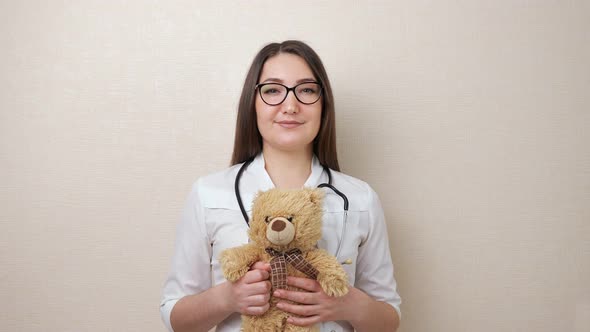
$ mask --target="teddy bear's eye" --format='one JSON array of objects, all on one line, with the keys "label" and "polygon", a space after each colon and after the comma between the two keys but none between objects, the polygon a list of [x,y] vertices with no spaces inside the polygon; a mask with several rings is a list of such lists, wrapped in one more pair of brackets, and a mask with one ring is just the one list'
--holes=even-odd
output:
[{"label": "teddy bear's eye", "polygon": [[270,217],[268,216],[265,217],[265,222],[268,224],[270,221]]},{"label": "teddy bear's eye", "polygon": [[293,216],[290,216],[286,218],[288,221],[292,223],[293,221]]}]

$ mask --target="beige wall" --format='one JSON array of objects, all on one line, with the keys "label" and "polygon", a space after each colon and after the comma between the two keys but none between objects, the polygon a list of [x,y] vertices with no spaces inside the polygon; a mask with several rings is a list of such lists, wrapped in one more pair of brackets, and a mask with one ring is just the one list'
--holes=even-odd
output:
[{"label": "beige wall", "polygon": [[236,105],[249,61],[265,42],[294,38],[309,42],[323,57],[337,97],[338,145],[344,171],[372,183],[384,204],[403,306],[402,332],[443,331],[587,331],[590,327],[590,50],[590,4],[586,1],[390,1],[363,3],[348,1],[239,1],[216,4],[203,1],[1,1],[0,10],[0,331],[163,331],[158,312],[159,297],[172,251],[174,229],[190,185],[197,177],[227,166],[232,145]]}]

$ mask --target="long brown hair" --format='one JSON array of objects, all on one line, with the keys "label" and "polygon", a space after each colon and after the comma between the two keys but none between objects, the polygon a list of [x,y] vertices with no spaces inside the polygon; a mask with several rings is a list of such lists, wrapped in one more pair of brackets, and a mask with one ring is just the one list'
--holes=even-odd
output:
[{"label": "long brown hair", "polygon": [[239,103],[231,165],[238,164],[253,158],[262,151],[262,138],[258,129],[255,106],[256,93],[255,86],[259,81],[263,66],[268,59],[280,53],[287,53],[296,55],[305,60],[317,80],[323,88],[321,100],[322,104],[322,112],[320,129],[313,143],[313,152],[318,157],[320,164],[336,171],[340,170],[337,157],[336,144],[336,135],[334,101],[330,83],[324,67],[321,60],[314,50],[306,44],[297,40],[288,40],[281,43],[271,43],[262,48],[255,57],[246,76]]}]

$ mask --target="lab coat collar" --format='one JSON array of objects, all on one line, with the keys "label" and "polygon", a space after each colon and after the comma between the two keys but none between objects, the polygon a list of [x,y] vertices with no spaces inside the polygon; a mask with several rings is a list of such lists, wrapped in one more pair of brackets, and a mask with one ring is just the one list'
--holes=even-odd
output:
[{"label": "lab coat collar", "polygon": [[[245,208],[249,213],[251,210],[252,202],[258,192],[269,190],[276,187],[275,186],[265,168],[265,161],[262,153],[259,153],[245,171],[243,178],[240,182],[240,188]],[[310,175],[304,184],[304,187],[308,187],[315,188],[319,184],[323,182],[327,182],[328,178],[323,169],[317,157],[313,155]]]},{"label": "lab coat collar", "polygon": [[[265,162],[263,154],[259,153],[255,158],[249,168],[251,168],[254,176],[261,182],[258,189],[263,191],[275,188],[275,186],[265,168]],[[315,188],[320,182],[324,170],[320,163],[318,158],[314,154],[312,157],[311,171],[310,175],[302,187],[310,187]]]}]

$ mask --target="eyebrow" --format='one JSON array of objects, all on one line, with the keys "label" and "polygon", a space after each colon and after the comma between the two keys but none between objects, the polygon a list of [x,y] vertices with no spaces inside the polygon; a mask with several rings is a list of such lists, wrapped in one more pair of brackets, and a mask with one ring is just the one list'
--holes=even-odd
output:
[{"label": "eyebrow", "polygon": [[[283,80],[279,78],[267,78],[267,79],[262,82],[262,83],[271,82],[284,83],[284,80]],[[315,78],[304,78],[296,81],[296,85],[297,84],[305,82],[317,82]]]}]

